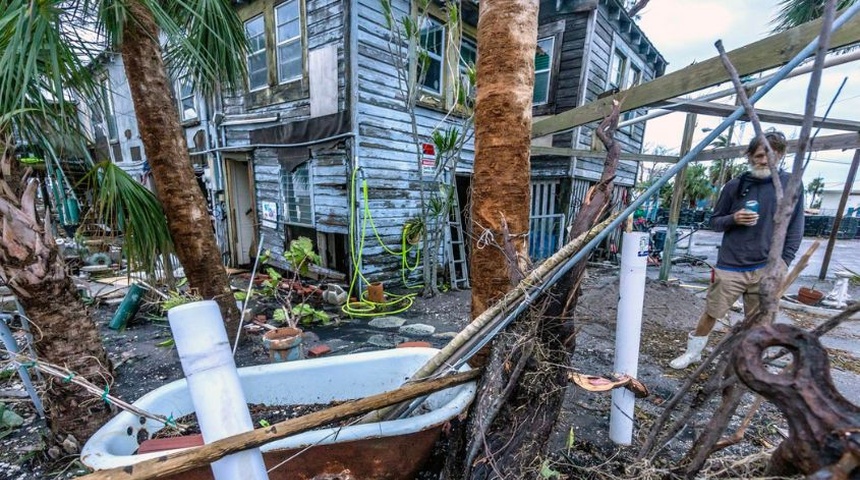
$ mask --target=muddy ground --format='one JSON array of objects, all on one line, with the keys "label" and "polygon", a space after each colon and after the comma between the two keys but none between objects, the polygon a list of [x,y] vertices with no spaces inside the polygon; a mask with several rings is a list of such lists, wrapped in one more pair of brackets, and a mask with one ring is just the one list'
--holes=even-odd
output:
[{"label": "muddy ground", "polygon": [[[646,289],[639,377],[648,387],[652,396],[638,402],[633,447],[616,447],[608,438],[610,395],[590,393],[570,386],[563,410],[551,442],[549,468],[571,478],[614,478],[660,476],[663,468],[677,461],[706,423],[706,416],[695,417],[661,452],[647,472],[624,469],[655,417],[662,412],[661,404],[677,390],[686,373],[670,370],[666,364],[684,349],[686,332],[692,327],[704,307],[704,291],[709,274],[708,266],[678,265],[673,272],[683,286],[666,285],[655,280],[656,268],[650,268]],[[93,309],[93,318],[100,325],[108,351],[116,367],[116,378],[110,392],[130,402],[164,383],[183,377],[174,347],[157,346],[171,338],[167,324],[154,308],[141,313],[120,333],[106,328],[117,306],[102,304]],[[433,327],[433,333],[403,333],[400,329],[370,327],[368,319],[341,318],[327,325],[308,326],[307,346],[327,345],[333,355],[390,347],[406,341],[422,340],[441,348],[468,321],[469,291],[449,292],[430,300],[417,299],[413,308],[399,315],[406,325],[422,324]],[[22,397],[20,382],[7,370],[1,370],[0,401],[25,418],[24,426],[0,431],[0,479],[71,478],[84,472],[74,453],[55,460],[48,459],[44,450],[44,429],[26,397]],[[613,372],[613,347],[618,286],[617,267],[608,263],[590,267],[577,312],[578,333],[572,368],[582,373],[601,375]],[[763,459],[754,455],[774,449],[787,430],[779,412],[771,404],[765,404],[748,432],[745,441],[718,454],[723,459],[709,464],[710,473],[722,471],[723,478],[752,478]],[[856,349],[833,349],[834,379],[849,388],[843,390],[850,401],[860,403],[851,386],[860,374]],[[243,341],[236,358],[239,367],[269,362],[258,333],[252,333]],[[858,337],[855,330],[841,329],[833,333],[830,343],[840,346],[856,346]],[[792,311],[781,319],[808,328],[824,320],[820,317]],[[8,359],[0,356],[0,368],[8,368]],[[858,298],[857,287],[852,287],[853,298]]]}]

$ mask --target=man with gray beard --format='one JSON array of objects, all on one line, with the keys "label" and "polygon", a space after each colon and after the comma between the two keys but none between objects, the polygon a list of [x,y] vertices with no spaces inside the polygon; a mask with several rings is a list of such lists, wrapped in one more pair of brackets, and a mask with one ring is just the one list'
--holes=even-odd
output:
[{"label": "man with gray beard", "polygon": [[[724,232],[716,266],[712,272],[712,282],[708,290],[706,310],[700,318],[695,330],[688,335],[687,351],[669,363],[673,369],[682,369],[701,360],[701,355],[717,319],[723,318],[738,298],[743,296],[744,311],[748,315],[759,306],[759,285],[764,269],[767,264],[774,225],[773,218],[776,212],[776,196],[765,148],[756,136],[750,143],[746,152],[749,163],[749,171],[730,181],[724,186],[710,221],[713,231]],[[801,192],[790,221],[782,254],[783,260],[787,267],[794,258],[801,242],[804,228],[803,197]],[[782,133],[773,131],[765,134],[778,164],[786,154],[786,140]],[[789,174],[781,169],[779,173],[783,187],[788,184]]]}]

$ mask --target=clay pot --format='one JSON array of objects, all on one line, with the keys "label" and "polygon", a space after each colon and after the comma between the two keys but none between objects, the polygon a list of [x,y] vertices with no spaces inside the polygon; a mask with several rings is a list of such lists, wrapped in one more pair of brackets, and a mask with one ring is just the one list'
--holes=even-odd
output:
[{"label": "clay pot", "polygon": [[809,305],[815,305],[820,302],[823,297],[824,297],[824,293],[820,291],[804,287],[801,287],[798,291],[797,295],[797,299],[802,303]]},{"label": "clay pot", "polygon": [[263,336],[263,345],[267,348],[271,362],[282,362],[294,360],[300,360],[304,358],[304,354],[302,348],[302,330],[297,328],[286,327],[268,331]]},{"label": "clay pot", "polygon": [[383,287],[383,282],[376,282],[368,285],[367,290],[367,298],[369,302],[380,304],[385,302],[385,299]]}]

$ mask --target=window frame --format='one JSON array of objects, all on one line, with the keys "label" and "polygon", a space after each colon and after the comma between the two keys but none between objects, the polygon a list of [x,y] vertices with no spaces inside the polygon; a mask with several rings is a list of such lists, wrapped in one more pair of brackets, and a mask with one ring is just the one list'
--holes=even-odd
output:
[{"label": "window frame", "polygon": [[[312,228],[316,228],[315,223],[314,192],[314,167],[312,159],[309,159],[298,164],[291,170],[286,172],[286,166],[281,166],[279,182],[282,218],[282,223],[286,225],[291,225]],[[302,195],[307,197],[307,203],[309,211],[309,219],[308,223],[304,223],[299,216],[298,220],[291,218],[290,212],[301,209],[300,199],[298,201],[294,189],[294,185],[296,174],[302,166],[306,169],[307,179],[307,186]]]},{"label": "window frame", "polygon": [[[548,40],[550,41],[549,59],[548,68],[539,70],[535,66],[535,86],[537,83],[537,75],[540,73],[547,73],[546,86],[546,92],[544,100],[540,102],[535,102],[534,96],[536,91],[533,88],[533,106],[540,106],[548,104],[550,99],[550,86],[552,85],[554,61],[554,55],[556,48],[556,39],[554,35],[538,38],[536,45],[539,46],[541,42]],[[537,59],[537,50],[534,55]]]},{"label": "window frame", "polygon": [[[610,91],[616,89],[620,92],[636,86],[642,83],[645,77],[646,67],[645,63],[627,46],[617,34],[613,36],[612,52],[614,53],[610,59],[609,68],[607,75],[605,91]],[[612,81],[614,74],[612,70],[615,64],[616,58],[620,54],[625,58],[624,69],[621,76],[621,85],[617,86]],[[622,122],[630,119],[639,112],[639,108],[622,113],[619,121]],[[621,128],[622,131],[632,136],[634,133],[634,125],[629,125]],[[629,82],[631,71],[635,71],[639,74],[635,78],[635,82]]]},{"label": "window frame", "polygon": [[[303,40],[304,36],[302,25],[302,10],[300,0],[286,0],[276,5],[273,5],[273,21],[274,25],[273,30],[275,38],[274,46],[275,72],[278,85],[286,84],[294,81],[301,80],[305,73],[304,62],[305,53]],[[289,45],[298,43],[300,48],[300,56],[301,72],[297,75],[283,79],[281,77],[281,68],[280,47],[284,45]],[[298,35],[286,39],[280,39],[279,28],[280,27],[278,14],[280,9],[292,3],[296,3],[297,16],[294,20],[298,22]]]},{"label": "window frame", "polygon": [[[266,83],[253,89],[250,85],[250,78],[244,94],[244,100],[245,108],[251,110],[262,107],[310,98],[308,58],[307,15],[306,0],[257,0],[237,7],[237,11],[244,24],[262,16],[265,44],[266,74]],[[299,13],[299,40],[301,47],[301,75],[281,81],[279,77],[277,48],[276,15],[276,9],[285,3],[296,2]]]},{"label": "window frame", "polygon": [[[270,67],[268,59],[269,54],[266,15],[262,12],[243,21],[245,36],[250,45],[251,38],[248,32],[248,25],[253,22],[262,21],[262,33],[260,34],[263,40],[261,49],[247,52],[245,59],[248,70],[248,83],[247,87],[249,92],[259,91],[269,87],[270,81]],[[250,67],[251,63],[251,57],[258,55],[263,52],[265,62],[266,82],[256,87],[251,84],[252,74]]]},{"label": "window frame", "polygon": [[118,127],[116,120],[116,116],[115,105],[113,100],[112,87],[109,75],[104,75],[99,82],[102,96],[99,108],[101,108],[102,120],[104,127],[104,134],[109,143],[118,142],[119,138]]},{"label": "window frame", "polygon": [[[180,75],[176,80],[175,85],[177,105],[182,123],[197,121],[200,119],[199,106],[196,93],[191,82],[190,81],[188,75]],[[194,116],[186,116],[185,108],[183,103],[185,99],[191,99],[191,108],[194,112]],[[187,85],[189,95],[183,95],[183,85]]]},{"label": "window frame", "polygon": [[560,20],[543,25],[539,27],[537,37],[539,41],[553,36],[553,51],[550,60],[551,69],[549,71],[549,75],[547,89],[547,102],[540,104],[533,104],[533,116],[550,115],[556,113],[556,103],[559,77],[560,73],[561,53],[564,43],[564,39],[563,35],[565,30],[566,24],[566,20]]},{"label": "window frame", "polygon": [[423,79],[420,64],[416,70],[418,87],[422,93],[426,93],[435,97],[441,98],[446,91],[446,58],[448,49],[447,34],[447,26],[445,23],[431,15],[426,15],[422,20],[422,26],[419,28],[417,48],[426,52],[430,56],[430,52],[423,44],[422,38],[426,23],[432,23],[439,27],[441,35],[441,52],[438,54],[431,54],[439,58],[430,58],[439,62],[439,87],[438,91],[433,90],[426,85],[426,74]]},{"label": "window frame", "polygon": [[[465,97],[471,99],[473,106],[477,88],[477,85],[472,85],[468,73],[468,68],[477,68],[477,40],[464,34],[459,40],[458,63],[458,90],[461,86],[464,89]],[[474,63],[470,65],[464,61],[463,51],[464,47],[473,51]],[[459,90],[455,94],[455,102],[459,102]]]}]

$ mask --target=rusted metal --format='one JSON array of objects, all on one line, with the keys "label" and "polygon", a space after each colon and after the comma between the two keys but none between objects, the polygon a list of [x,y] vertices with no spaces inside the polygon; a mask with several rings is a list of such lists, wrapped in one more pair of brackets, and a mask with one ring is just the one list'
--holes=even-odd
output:
[{"label": "rusted metal", "polygon": [[[269,472],[269,480],[296,480],[331,479],[337,478],[344,480],[413,480],[429,458],[433,447],[441,432],[441,425],[423,431],[391,437],[365,439],[357,441],[315,446],[303,451],[296,449],[287,449],[267,451],[262,452],[267,469],[275,468]],[[165,478],[173,480],[210,480],[214,479],[211,469],[207,466]]]},{"label": "rusted metal", "polygon": [[[860,469],[856,468],[860,460],[860,409],[842,396],[833,385],[827,353],[815,335],[784,323],[753,328],[741,342],[735,353],[733,364],[739,378],[751,389],[775,404],[786,417],[789,427],[789,436],[775,451],[771,460],[771,474],[782,475],[801,472],[817,479],[860,479]],[[793,361],[779,372],[771,372],[762,357],[769,347],[783,347],[790,353]]]}]

